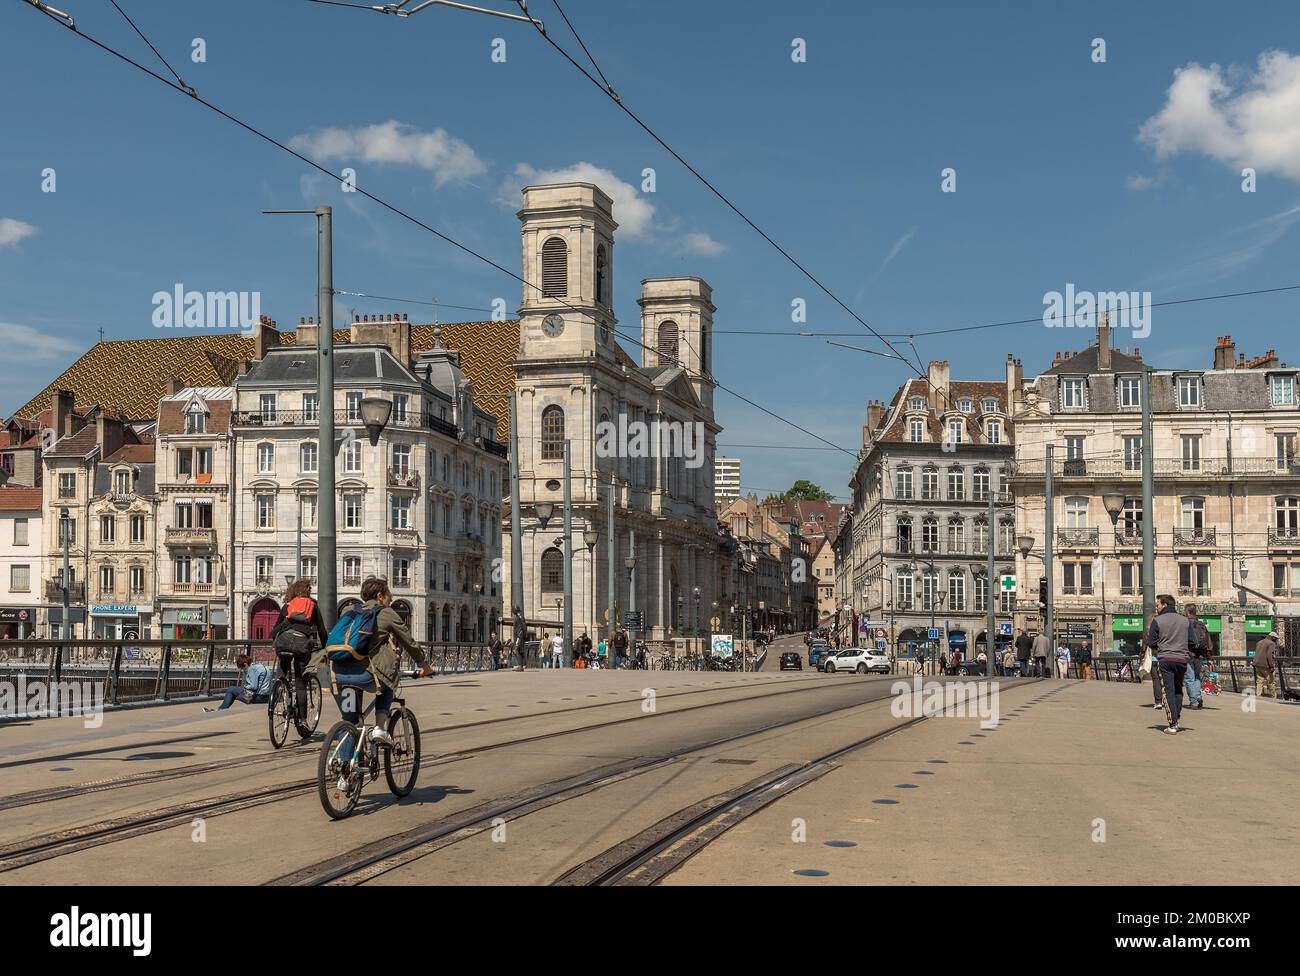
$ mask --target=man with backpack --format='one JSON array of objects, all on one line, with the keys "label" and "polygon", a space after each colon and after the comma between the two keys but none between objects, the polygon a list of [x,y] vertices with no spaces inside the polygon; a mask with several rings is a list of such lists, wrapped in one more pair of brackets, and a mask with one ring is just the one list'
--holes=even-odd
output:
[{"label": "man with backpack", "polygon": [[291,672],[295,688],[296,718],[301,719],[306,715],[307,697],[305,674],[311,656],[325,646],[328,636],[319,607],[311,597],[311,585],[309,579],[298,579],[289,585],[284,594],[283,605],[270,635],[271,641],[286,680],[290,679]]},{"label": "man with backpack", "polygon": [[1189,661],[1184,680],[1187,699],[1187,707],[1200,709],[1204,707],[1203,696],[1200,679],[1203,663],[1209,656],[1211,644],[1206,625],[1197,617],[1197,605],[1188,602],[1183,609],[1188,620],[1188,635]]},{"label": "man with backpack", "polygon": [[399,678],[400,658],[398,651],[406,651],[421,666],[420,677],[434,676],[434,672],[398,613],[390,606],[392,599],[386,580],[371,577],[364,582],[361,589],[362,606],[350,608],[340,619],[328,636],[326,653],[331,669],[331,687],[339,698],[342,717],[354,725],[360,724],[363,694],[369,692],[376,693],[374,742],[389,746],[395,744],[386,728],[389,710]]}]

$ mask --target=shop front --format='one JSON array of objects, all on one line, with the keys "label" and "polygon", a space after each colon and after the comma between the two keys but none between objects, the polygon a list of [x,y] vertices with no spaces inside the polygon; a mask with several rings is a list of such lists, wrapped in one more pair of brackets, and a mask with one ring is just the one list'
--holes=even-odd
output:
[{"label": "shop front", "polygon": [[34,635],[36,616],[36,607],[0,607],[0,640],[16,640],[31,639]]},{"label": "shop front", "polygon": [[229,614],[224,608],[201,606],[168,607],[164,605],[162,609],[162,636],[178,640],[196,640],[207,639],[222,640],[227,638],[229,626]]},{"label": "shop front", "polygon": [[1222,653],[1221,646],[1223,627],[1223,617],[1219,615],[1209,615],[1200,617],[1206,628],[1212,648],[1210,653],[1217,656]]},{"label": "shop front", "polygon": [[1270,615],[1246,615],[1244,623],[1246,653],[1249,657],[1254,655],[1256,645],[1274,629],[1274,618]]},{"label": "shop front", "polygon": [[1112,642],[1115,649],[1120,655],[1140,655],[1143,651],[1143,617],[1139,614],[1134,615],[1115,615],[1112,620]]},{"label": "shop front", "polygon": [[151,638],[152,615],[153,611],[152,605],[136,605],[102,604],[90,606],[89,610],[92,626],[92,638],[100,640],[142,640]]}]

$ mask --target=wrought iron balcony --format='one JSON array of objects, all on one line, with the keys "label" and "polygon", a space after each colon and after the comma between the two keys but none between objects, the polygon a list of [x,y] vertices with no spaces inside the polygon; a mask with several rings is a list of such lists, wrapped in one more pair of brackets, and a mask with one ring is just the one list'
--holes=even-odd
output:
[{"label": "wrought iron balcony", "polygon": [[[1123,548],[1140,548],[1143,543],[1142,527],[1138,525],[1131,528],[1117,528],[1115,532],[1116,546]],[[1158,529],[1152,529],[1153,542],[1158,539]]]},{"label": "wrought iron balcony", "polygon": [[1274,526],[1269,528],[1268,535],[1268,543],[1270,547],[1300,547],[1300,528],[1294,527],[1280,527]]},{"label": "wrought iron balcony", "polygon": [[387,483],[389,487],[418,489],[420,482],[419,472],[414,470],[390,467],[387,472]]},{"label": "wrought iron balcony", "polygon": [[1216,546],[1216,529],[1212,527],[1203,527],[1201,528],[1174,528],[1174,547],[1196,548]]},{"label": "wrought iron balcony", "polygon": [[1095,548],[1099,546],[1099,529],[1094,527],[1076,527],[1074,528],[1058,528],[1056,532],[1056,541],[1057,545],[1076,548],[1080,547]]},{"label": "wrought iron balcony", "polygon": [[[47,602],[55,603],[61,603],[63,599],[63,586],[57,581],[47,581],[45,590]],[[69,603],[85,603],[86,591],[84,583],[73,582],[69,590]]]}]

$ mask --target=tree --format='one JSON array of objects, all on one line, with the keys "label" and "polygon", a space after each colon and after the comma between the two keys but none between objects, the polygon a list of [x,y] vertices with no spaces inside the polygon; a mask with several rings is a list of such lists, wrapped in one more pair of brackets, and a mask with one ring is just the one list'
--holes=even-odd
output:
[{"label": "tree", "polygon": [[833,496],[814,483],[804,479],[798,479],[793,486],[782,495],[783,500],[792,501],[830,501]]}]

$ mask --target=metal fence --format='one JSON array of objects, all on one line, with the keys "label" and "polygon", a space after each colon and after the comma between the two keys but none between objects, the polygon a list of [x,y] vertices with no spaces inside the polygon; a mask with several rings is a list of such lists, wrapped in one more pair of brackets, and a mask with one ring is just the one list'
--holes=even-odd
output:
[{"label": "metal fence", "polygon": [[[1217,672],[1219,689],[1238,693],[1255,687],[1255,672],[1252,657],[1219,655],[1211,657],[1202,662],[1202,676],[1208,669]],[[1141,657],[1129,655],[1094,658],[1090,676],[1095,680],[1139,682],[1150,678],[1140,671]],[[1300,656],[1278,657],[1278,672],[1279,692],[1284,695],[1288,690],[1300,689]],[[1071,678],[1083,678],[1078,662],[1072,662],[1068,673]]]}]

